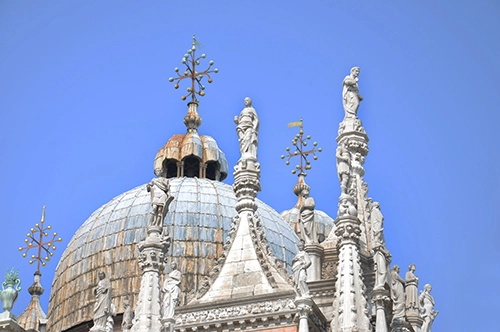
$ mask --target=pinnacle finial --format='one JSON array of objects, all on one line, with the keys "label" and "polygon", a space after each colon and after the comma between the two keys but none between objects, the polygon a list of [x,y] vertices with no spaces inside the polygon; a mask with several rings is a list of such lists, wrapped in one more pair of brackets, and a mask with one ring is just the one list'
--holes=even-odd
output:
[{"label": "pinnacle finial", "polygon": [[176,82],[174,86],[175,90],[179,88],[179,83],[184,79],[191,79],[191,86],[187,88],[188,94],[181,97],[185,101],[190,95],[193,103],[198,101],[196,95],[203,96],[205,95],[205,87],[202,83],[204,76],[208,76],[208,83],[212,83],[211,73],[218,73],[218,68],[211,69],[214,64],[214,60],[210,60],[208,68],[202,72],[198,72],[196,66],[200,65],[200,60],[206,58],[205,53],[198,57],[196,55],[197,46],[198,47],[202,48],[202,45],[197,40],[195,35],[193,34],[193,39],[191,48],[187,50],[182,59],[182,63],[186,65],[186,69],[181,75],[179,67],[177,67],[173,70],[177,73],[178,77],[170,77],[169,82]]},{"label": "pinnacle finial", "polygon": [[295,166],[295,169],[292,170],[292,174],[296,174],[298,170],[299,178],[306,176],[305,170],[310,170],[312,167],[311,162],[307,159],[309,155],[313,155],[313,159],[316,160],[318,159],[316,152],[321,152],[323,148],[317,148],[317,142],[313,142],[313,148],[309,150],[304,150],[308,143],[306,142],[311,139],[311,136],[309,135],[304,138],[303,121],[301,117],[300,121],[292,122],[288,124],[289,129],[290,128],[298,126],[300,127],[299,133],[295,135],[294,139],[292,141],[293,146],[295,147],[295,151],[291,152],[289,147],[285,148],[288,154],[288,156],[282,155],[280,159],[284,159],[287,157],[286,165],[289,165],[292,158],[298,155],[300,159],[300,163]]},{"label": "pinnacle finial", "polygon": [[[29,263],[32,264],[36,261],[37,263],[37,269],[36,273],[40,274],[40,265],[45,266],[50,259],[53,255],[52,251],[56,250],[55,242],[61,242],[62,238],[57,238],[57,233],[54,232],[52,235],[52,239],[44,242],[44,237],[50,237],[48,232],[53,227],[44,225],[45,219],[45,206],[43,206],[42,211],[42,215],[40,223],[35,224],[35,227],[30,229],[30,233],[27,233],[27,238],[25,239],[26,247],[20,247],[18,251],[24,251],[23,257],[27,257],[27,252],[32,249],[36,248],[38,250],[37,255],[33,254]],[[46,257],[42,257],[42,253],[46,253]],[[38,239],[37,236],[37,232],[38,234]]]}]

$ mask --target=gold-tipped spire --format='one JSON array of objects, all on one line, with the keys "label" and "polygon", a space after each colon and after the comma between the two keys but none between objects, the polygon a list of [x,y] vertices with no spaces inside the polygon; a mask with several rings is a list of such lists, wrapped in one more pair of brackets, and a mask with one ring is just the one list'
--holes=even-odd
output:
[{"label": "gold-tipped spire", "polygon": [[[28,251],[32,249],[37,249],[37,254],[31,255],[31,259],[28,263],[33,264],[36,260],[37,264],[37,269],[36,273],[40,273],[40,265],[45,266],[50,259],[53,255],[52,251],[56,250],[55,242],[61,242],[62,238],[57,238],[57,233],[54,232],[52,235],[52,239],[44,242],[44,237],[48,237],[50,236],[48,232],[53,227],[44,225],[45,219],[45,211],[46,207],[43,205],[42,211],[42,215],[40,223],[35,224],[35,227],[30,229],[30,233],[27,233],[27,238],[25,239],[26,247],[20,247],[18,251],[24,251],[23,257],[27,257]],[[42,257],[42,253],[46,253],[46,257]]]},{"label": "gold-tipped spire", "polygon": [[196,38],[194,34],[191,48],[187,50],[187,52],[182,59],[182,63],[186,65],[186,69],[181,75],[180,70],[177,66],[174,70],[177,74],[179,76],[175,78],[171,77],[169,79],[170,82],[176,82],[173,88],[178,89],[180,81],[187,78],[191,79],[191,86],[187,88],[188,94],[181,97],[185,101],[190,95],[193,102],[198,102],[197,95],[201,96],[205,96],[205,87],[202,83],[203,77],[208,76],[208,83],[212,83],[211,73],[218,73],[218,68],[211,69],[214,64],[214,60],[210,60],[208,68],[204,71],[198,72],[196,66],[200,65],[200,60],[206,58],[205,53],[198,57],[196,55],[197,47],[203,48]]}]

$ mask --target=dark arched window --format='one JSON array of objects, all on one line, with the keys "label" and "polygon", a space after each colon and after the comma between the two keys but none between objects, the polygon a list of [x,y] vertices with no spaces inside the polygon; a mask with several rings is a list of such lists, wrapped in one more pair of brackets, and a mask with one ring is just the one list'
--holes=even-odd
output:
[{"label": "dark arched window", "polygon": [[184,158],[183,163],[184,172],[184,176],[189,177],[200,177],[200,161],[197,157],[191,156]]}]

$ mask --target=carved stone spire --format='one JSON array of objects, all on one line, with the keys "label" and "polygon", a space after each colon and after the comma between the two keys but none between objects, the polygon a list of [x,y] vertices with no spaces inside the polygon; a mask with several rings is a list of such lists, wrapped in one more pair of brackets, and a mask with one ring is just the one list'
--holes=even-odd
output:
[{"label": "carved stone spire", "polygon": [[366,229],[360,219],[364,220],[365,208],[366,186],[363,181],[364,171],[363,164],[368,151],[368,138],[360,121],[356,116],[361,98],[357,86],[357,76],[360,68],[354,67],[350,75],[344,80],[343,103],[346,115],[339,128],[337,155],[337,170],[341,186],[341,194],[339,198],[338,215],[335,221],[336,228],[335,233],[338,238],[339,258],[334,300],[334,312],[331,326],[333,331],[371,331],[371,326],[368,315],[369,308],[366,296],[366,292],[360,260],[360,237],[362,233],[362,228]]},{"label": "carved stone spire", "polygon": [[41,327],[46,324],[47,317],[41,306],[40,301],[40,296],[43,294],[44,290],[40,282],[41,273],[37,270],[34,275],[34,281],[32,285],[28,288],[28,292],[32,295],[32,298],[26,309],[17,317],[17,320],[20,326],[21,326],[27,331],[41,331]]},{"label": "carved stone spire", "polygon": [[235,208],[238,213],[233,220],[232,228],[226,240],[223,252],[216,265],[212,270],[211,277],[207,277],[198,294],[198,298],[191,303],[204,303],[216,301],[222,301],[286,291],[293,294],[293,288],[287,281],[286,272],[282,273],[280,265],[269,247],[261,221],[257,212],[256,195],[261,190],[260,179],[260,165],[257,159],[258,133],[258,119],[256,111],[252,106],[250,98],[246,97],[245,106],[239,117],[235,117],[240,145],[241,157],[235,168],[233,189],[237,199]]}]

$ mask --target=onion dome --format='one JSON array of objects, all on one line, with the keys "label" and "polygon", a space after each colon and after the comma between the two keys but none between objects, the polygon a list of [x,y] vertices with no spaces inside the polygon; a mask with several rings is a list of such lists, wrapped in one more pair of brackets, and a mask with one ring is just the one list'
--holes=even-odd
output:
[{"label": "onion dome", "polygon": [[209,136],[198,136],[198,127],[201,123],[201,119],[197,112],[198,102],[190,102],[188,105],[188,112],[184,119],[187,129],[187,134],[177,134],[171,137],[163,147],[157,153],[154,163],[154,170],[156,175],[168,178],[177,177],[190,177],[207,178],[213,180],[222,181],[228,176],[228,163],[225,155],[219,148],[215,140]]},{"label": "onion dome", "polygon": [[[73,331],[80,324],[92,321],[94,298],[93,290],[97,282],[97,273],[102,270],[109,277],[113,286],[113,303],[118,307],[118,313],[123,312],[123,302],[127,297],[131,303],[136,303],[141,280],[141,273],[136,259],[138,251],[137,244],[144,239],[151,211],[150,194],[146,190],[145,184],[118,196],[95,211],[77,231],[69,243],[56,269],[49,302],[49,313],[47,331]],[[236,214],[235,206],[237,201],[231,186],[220,182],[207,179],[183,177],[170,179],[170,193],[174,198],[164,219],[164,234],[168,232],[173,242],[166,258],[170,262],[176,261],[183,275],[181,287],[183,294],[181,303],[186,303],[200,286],[204,277],[208,275],[222,251],[224,242],[230,230],[232,219]],[[297,236],[276,211],[261,201],[257,199],[258,210],[269,245],[274,255],[290,271],[293,258],[296,253]]]}]

